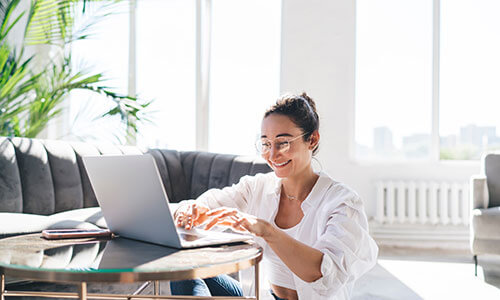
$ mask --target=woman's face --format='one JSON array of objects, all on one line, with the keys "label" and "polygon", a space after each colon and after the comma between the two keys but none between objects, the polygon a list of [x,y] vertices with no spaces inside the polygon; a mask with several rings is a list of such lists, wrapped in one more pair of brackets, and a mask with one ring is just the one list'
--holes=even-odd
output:
[{"label": "woman's face", "polygon": [[[300,174],[311,166],[312,150],[317,141],[312,141],[320,136],[316,132],[310,140],[304,141],[303,137],[298,137],[305,133],[290,119],[286,116],[278,114],[271,114],[263,119],[261,130],[261,139],[266,139],[270,141],[270,151],[266,153],[262,154],[262,156],[272,168],[277,176],[281,178],[292,177]],[[278,138],[289,141],[295,139],[289,143],[288,151],[279,151],[276,138]]]}]

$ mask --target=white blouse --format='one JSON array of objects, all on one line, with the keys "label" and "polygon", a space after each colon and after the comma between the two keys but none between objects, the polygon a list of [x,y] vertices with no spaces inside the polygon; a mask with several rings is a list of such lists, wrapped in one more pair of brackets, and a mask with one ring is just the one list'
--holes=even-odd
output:
[{"label": "white blouse", "polygon": [[[322,277],[311,283],[306,282],[293,274],[294,285],[300,299],[349,299],[354,282],[362,275],[375,265],[378,252],[378,247],[369,234],[367,218],[364,211],[362,201],[358,195],[346,186],[334,180],[321,171],[319,177],[310,193],[301,205],[304,215],[294,236],[299,241],[324,253],[321,268]],[[273,172],[242,177],[239,183],[222,189],[211,189],[200,196],[196,201],[200,201],[211,209],[223,206],[232,207],[274,224],[274,219],[277,213],[279,203],[281,187],[281,180]],[[264,249],[264,262],[269,261],[266,256],[271,252],[263,239],[254,238]]]}]

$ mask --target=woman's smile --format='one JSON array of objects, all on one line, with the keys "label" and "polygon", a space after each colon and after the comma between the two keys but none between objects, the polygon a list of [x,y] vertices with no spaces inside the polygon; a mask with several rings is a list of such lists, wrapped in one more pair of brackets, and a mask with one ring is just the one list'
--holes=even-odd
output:
[{"label": "woman's smile", "polygon": [[273,167],[277,168],[281,168],[287,165],[292,161],[290,160],[280,163],[274,162],[272,162]]}]

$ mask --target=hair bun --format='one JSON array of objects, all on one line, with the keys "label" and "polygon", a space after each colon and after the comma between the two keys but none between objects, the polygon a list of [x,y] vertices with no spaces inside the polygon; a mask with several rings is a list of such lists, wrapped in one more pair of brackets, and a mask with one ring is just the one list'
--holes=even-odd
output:
[{"label": "hair bun", "polygon": [[313,99],[309,96],[308,96],[306,92],[302,92],[302,94],[300,94],[300,98],[301,96],[310,107],[313,113],[317,116],[316,105]]}]

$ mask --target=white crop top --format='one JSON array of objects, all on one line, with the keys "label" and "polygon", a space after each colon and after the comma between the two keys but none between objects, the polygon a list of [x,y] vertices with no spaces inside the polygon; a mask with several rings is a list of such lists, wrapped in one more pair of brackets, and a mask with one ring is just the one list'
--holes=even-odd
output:
[{"label": "white crop top", "polygon": [[[274,285],[296,290],[292,272],[283,262],[270,247],[266,243],[267,259],[263,261],[267,272],[266,273],[269,278],[269,282]],[[279,229],[286,233],[290,236],[295,239],[297,231],[300,226],[301,222],[297,223],[299,224],[287,229]]]}]

